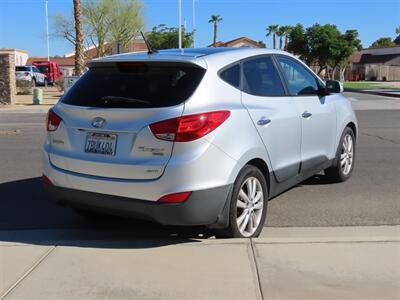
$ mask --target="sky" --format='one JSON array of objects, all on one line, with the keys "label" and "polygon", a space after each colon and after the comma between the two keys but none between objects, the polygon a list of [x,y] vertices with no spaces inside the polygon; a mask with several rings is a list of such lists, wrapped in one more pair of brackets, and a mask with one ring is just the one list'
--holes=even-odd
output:
[{"label": "sky", "polygon": [[[212,43],[213,27],[208,21],[211,15],[220,15],[223,19],[219,26],[218,40],[225,41],[245,36],[255,40],[261,40],[267,43],[267,47],[272,47],[271,37],[266,38],[266,27],[271,24],[290,25],[301,23],[307,28],[315,23],[326,24],[336,24],[341,32],[350,29],[358,29],[363,47],[368,47],[372,42],[381,37],[395,37],[395,28],[400,25],[400,0],[196,0],[196,47],[202,47]],[[45,35],[45,0],[0,0],[0,48],[14,48],[27,50],[30,56],[47,54]],[[178,0],[142,0],[144,6],[145,30],[149,30],[161,23],[171,27],[178,25]],[[73,5],[73,0],[49,0],[49,10],[50,34],[52,30],[52,15],[57,14],[72,15]],[[50,38],[50,55],[62,55],[73,51],[73,46],[64,40],[56,38]],[[192,30],[192,0],[182,0],[182,14],[188,30]]]}]

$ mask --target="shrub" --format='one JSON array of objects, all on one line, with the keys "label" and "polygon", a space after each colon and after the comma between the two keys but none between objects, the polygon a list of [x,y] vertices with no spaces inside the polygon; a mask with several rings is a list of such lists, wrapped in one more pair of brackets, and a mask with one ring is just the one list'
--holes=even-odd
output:
[{"label": "shrub", "polygon": [[17,90],[17,94],[25,95],[29,95],[33,94],[33,85],[31,81],[23,80],[17,80],[16,83]]},{"label": "shrub", "polygon": [[60,92],[64,92],[64,80],[62,79],[58,79],[60,80],[56,80],[54,83],[54,84]]}]

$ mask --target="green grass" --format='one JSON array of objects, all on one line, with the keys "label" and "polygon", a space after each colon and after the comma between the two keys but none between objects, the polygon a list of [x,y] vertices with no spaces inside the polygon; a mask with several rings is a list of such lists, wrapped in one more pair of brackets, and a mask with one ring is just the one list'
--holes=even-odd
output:
[{"label": "green grass", "polygon": [[388,85],[381,84],[377,83],[367,82],[360,81],[356,82],[353,81],[353,82],[346,81],[344,84],[344,88],[357,89],[383,89],[400,90],[399,88],[395,88]]}]

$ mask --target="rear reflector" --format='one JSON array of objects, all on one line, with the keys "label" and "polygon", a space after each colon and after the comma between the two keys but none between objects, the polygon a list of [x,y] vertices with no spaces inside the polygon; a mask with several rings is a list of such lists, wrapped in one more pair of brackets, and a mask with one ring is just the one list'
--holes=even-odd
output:
[{"label": "rear reflector", "polygon": [[157,201],[160,203],[181,203],[185,201],[190,196],[191,192],[179,192],[181,193],[176,193],[163,196]]},{"label": "rear reflector", "polygon": [[48,185],[53,186],[53,184],[51,180],[45,175],[42,175],[42,180],[44,184]]},{"label": "rear reflector", "polygon": [[184,116],[166,120],[152,124],[150,126],[151,131],[158,139],[170,141],[183,142],[189,142],[201,138],[214,130],[222,124],[230,115],[230,111],[216,111],[212,112],[208,112]]},{"label": "rear reflector", "polygon": [[50,109],[47,114],[46,121],[46,127],[47,131],[56,131],[58,127],[62,120],[52,109]]}]

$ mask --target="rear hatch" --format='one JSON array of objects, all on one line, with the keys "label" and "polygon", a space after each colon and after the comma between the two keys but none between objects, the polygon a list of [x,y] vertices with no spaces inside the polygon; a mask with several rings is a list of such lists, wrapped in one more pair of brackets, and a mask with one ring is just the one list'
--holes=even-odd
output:
[{"label": "rear hatch", "polygon": [[18,66],[17,65],[15,75],[16,73],[16,79],[26,79],[29,75],[30,77],[30,68],[23,66]]},{"label": "rear hatch", "polygon": [[148,125],[163,120],[181,116],[184,108],[184,102],[193,94],[203,77],[206,70],[194,64],[178,62],[109,62],[94,64],[76,83],[53,109],[62,120],[57,130],[49,132],[50,147],[49,158],[52,164],[58,168],[82,174],[119,179],[153,179],[161,176],[172,152],[173,142],[157,139],[150,130]]}]

